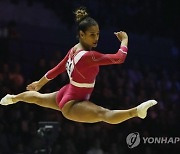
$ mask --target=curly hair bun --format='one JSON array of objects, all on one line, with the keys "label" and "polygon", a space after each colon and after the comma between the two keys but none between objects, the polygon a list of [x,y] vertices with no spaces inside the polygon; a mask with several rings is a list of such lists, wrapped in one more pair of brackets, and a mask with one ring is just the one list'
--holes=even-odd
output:
[{"label": "curly hair bun", "polygon": [[78,23],[84,19],[84,18],[88,16],[88,15],[87,11],[85,7],[78,7],[80,8],[76,9],[74,13],[76,18],[75,17],[76,21],[77,23],[78,21]]}]

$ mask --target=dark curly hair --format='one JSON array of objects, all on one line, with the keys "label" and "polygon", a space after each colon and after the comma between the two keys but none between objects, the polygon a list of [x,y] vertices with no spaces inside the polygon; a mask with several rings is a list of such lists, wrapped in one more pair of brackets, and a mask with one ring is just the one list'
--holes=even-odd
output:
[{"label": "dark curly hair", "polygon": [[88,13],[86,8],[82,6],[78,8],[74,11],[75,16],[75,20],[77,24],[77,32],[78,36],[77,36],[79,39],[79,32],[80,30],[84,32],[89,28],[89,27],[98,25],[97,21],[90,17]]}]

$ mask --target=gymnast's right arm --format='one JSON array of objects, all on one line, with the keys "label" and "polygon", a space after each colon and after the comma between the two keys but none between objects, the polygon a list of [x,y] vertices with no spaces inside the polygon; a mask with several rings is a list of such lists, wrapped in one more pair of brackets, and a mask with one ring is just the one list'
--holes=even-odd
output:
[{"label": "gymnast's right arm", "polygon": [[68,53],[60,63],[56,66],[47,72],[40,80],[33,82],[26,87],[27,90],[34,91],[38,91],[48,82],[53,79],[57,76],[62,73],[66,70],[66,67],[65,66],[69,55],[69,51]]}]

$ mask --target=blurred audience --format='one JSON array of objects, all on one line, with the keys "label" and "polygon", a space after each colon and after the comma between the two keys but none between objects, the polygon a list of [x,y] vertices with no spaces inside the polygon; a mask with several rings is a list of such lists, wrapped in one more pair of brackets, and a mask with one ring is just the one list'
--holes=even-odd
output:
[{"label": "blurred audience", "polygon": [[[133,107],[146,100],[151,99],[155,99],[160,103],[149,110],[147,118],[143,120],[138,118],[134,118],[118,125],[111,125],[104,123],[86,124],[73,122],[64,118],[60,112],[21,102],[14,105],[7,106],[0,106],[0,154],[34,154],[43,153],[43,149],[47,146],[43,138],[39,137],[37,132],[39,121],[59,121],[59,135],[52,148],[52,154],[116,154],[135,153],[157,154],[161,153],[165,154],[174,153],[178,153],[179,148],[179,144],[171,144],[141,145],[131,150],[127,147],[126,140],[127,135],[133,132],[138,132],[143,136],[175,137],[179,135],[180,128],[178,124],[180,119],[179,115],[180,101],[180,86],[179,71],[177,66],[179,59],[179,50],[178,41],[175,41],[170,51],[170,58],[165,60],[166,64],[162,65],[154,64],[145,65],[137,60],[131,63],[131,66],[126,64],[113,66],[102,67],[96,81],[96,86],[91,98],[95,103],[111,109],[127,109]],[[65,0],[58,1],[40,0],[33,1],[27,0],[27,6],[32,7],[36,1],[43,3],[46,8],[54,10],[64,24],[72,28],[73,22],[72,10],[80,4],[88,6],[91,13],[104,28],[116,26],[132,32],[160,36],[176,37],[177,33],[171,32],[177,30],[178,24],[173,23],[171,17],[174,15],[171,8],[167,10],[169,3],[163,3],[163,0],[150,1],[134,0],[102,0],[93,1],[89,0],[74,1],[68,2]],[[16,39],[21,36],[16,30],[16,23],[11,21],[8,27],[0,27],[0,67],[0,88],[1,86],[0,99],[8,93],[12,94],[16,94],[25,90],[27,84],[40,78],[51,68],[57,64],[63,57],[62,52],[56,51],[53,56],[46,57],[40,56],[30,70],[18,57],[14,56],[12,61],[4,59],[8,52],[8,43],[7,38]],[[56,91],[68,81],[67,73],[62,74],[39,90],[44,93]],[[10,2],[17,6],[21,0],[11,0]],[[166,20],[168,14],[170,18]],[[175,24],[176,26],[171,28]]]},{"label": "blurred audience", "polygon": [[[102,106],[114,109],[126,109],[138,105],[139,103],[149,99],[156,99],[160,104],[149,110],[147,118],[144,121],[137,118],[132,119],[119,125],[111,125],[103,123],[91,124],[76,123],[68,120],[63,117],[60,112],[55,111],[33,105],[26,104],[22,102],[8,107],[1,106],[0,109],[0,152],[4,154],[15,153],[35,153],[41,145],[42,139],[37,137],[38,123],[40,121],[59,121],[61,131],[59,132],[59,136],[53,147],[53,153],[72,154],[116,154],[122,152],[126,153],[128,150],[125,143],[127,135],[132,132],[137,131],[142,135],[153,136],[178,136],[179,128],[177,122],[179,119],[178,115],[179,103],[179,94],[180,90],[179,73],[177,70],[172,70],[163,67],[155,66],[144,67],[141,63],[135,62],[133,67],[125,66],[111,66],[101,69],[100,73],[97,79],[96,87],[91,99]],[[8,93],[15,94],[24,91],[28,81],[23,77],[23,73],[21,71],[23,66],[16,62],[12,63],[4,63],[0,71],[1,97]],[[56,59],[47,60],[44,58],[40,58],[38,63],[34,65],[33,76],[30,80],[36,80],[40,77],[39,72],[42,76],[51,67],[55,60]],[[41,90],[43,92],[52,92],[59,88],[66,82],[68,82],[68,78],[66,74],[63,74],[53,81],[52,81]],[[147,153],[157,153],[161,152],[168,153],[172,150],[179,147],[176,145],[169,145],[165,147],[161,145],[154,147],[145,147],[143,152],[148,151]]]}]

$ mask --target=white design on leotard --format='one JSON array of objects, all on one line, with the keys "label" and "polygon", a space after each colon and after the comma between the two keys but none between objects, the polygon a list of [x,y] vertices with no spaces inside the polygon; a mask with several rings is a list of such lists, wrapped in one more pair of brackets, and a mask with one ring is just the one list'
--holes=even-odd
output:
[{"label": "white design on leotard", "polygon": [[69,78],[72,79],[72,76],[71,76],[74,69],[74,64],[75,66],[78,62],[86,52],[89,52],[87,51],[80,51],[79,53],[72,58],[70,56],[68,60],[67,59],[66,68]]}]

